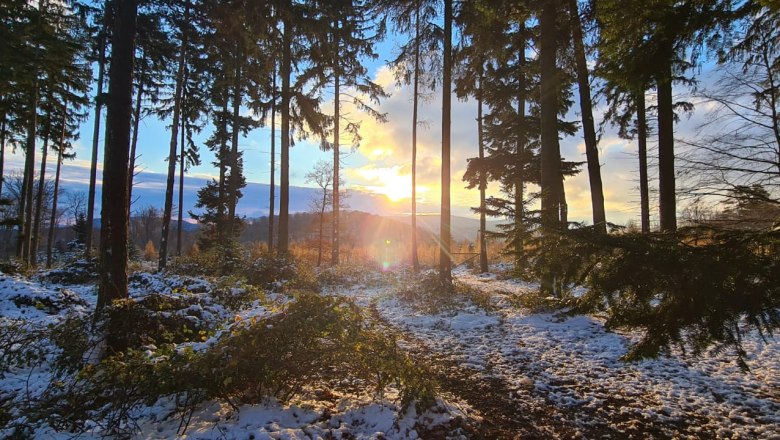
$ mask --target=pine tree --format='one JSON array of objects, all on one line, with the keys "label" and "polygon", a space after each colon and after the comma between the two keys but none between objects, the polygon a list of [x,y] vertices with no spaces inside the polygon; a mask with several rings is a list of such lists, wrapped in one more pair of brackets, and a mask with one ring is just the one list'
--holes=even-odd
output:
[{"label": "pine tree", "polygon": [[[109,76],[109,96],[107,112],[102,197],[102,221],[100,247],[101,267],[97,303],[97,309],[100,310],[115,300],[127,297],[128,224],[129,220],[127,191],[132,102],[132,84],[137,8],[136,0],[116,0],[116,15],[113,25],[111,61]],[[108,334],[108,351],[120,350],[114,335]]]}]

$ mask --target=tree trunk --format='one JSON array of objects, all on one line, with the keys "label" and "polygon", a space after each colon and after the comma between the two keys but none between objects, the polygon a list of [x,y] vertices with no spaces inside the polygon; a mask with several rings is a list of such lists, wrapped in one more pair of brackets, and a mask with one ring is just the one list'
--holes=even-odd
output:
[{"label": "tree trunk", "polygon": [[452,6],[453,0],[444,0],[444,41],[442,95],[442,142],[441,201],[439,278],[443,284],[448,285],[452,283],[451,240],[450,183],[451,105],[452,49]]},{"label": "tree trunk", "polygon": [[542,228],[557,229],[561,226],[560,212],[561,208],[561,162],[558,138],[557,116],[558,110],[558,83],[556,61],[556,9],[554,0],[548,0],[544,3],[540,23],[541,31],[540,48],[541,88],[540,116],[541,132],[541,211]]},{"label": "tree trunk", "polygon": [[321,266],[323,246],[324,215],[327,197],[327,190],[324,190],[323,198],[321,208],[319,215],[319,231],[318,250],[317,267]]},{"label": "tree trunk", "polygon": [[219,173],[218,197],[219,201],[217,211],[217,235],[220,243],[225,237],[225,209],[226,173],[226,169],[228,162],[226,158],[227,154],[228,112],[228,106],[229,96],[226,88],[223,95],[223,105],[221,114],[222,134],[220,137],[220,147],[218,153]]},{"label": "tree trunk", "polygon": [[[158,270],[164,270],[167,263],[170,220],[172,213],[173,197],[177,146],[180,117],[182,95],[184,66],[186,61],[186,50],[188,42],[188,34],[182,28],[182,38],[178,62],[174,100],[173,117],[171,128],[171,134],[168,161],[168,168],[166,184],[166,192],[164,210],[161,228],[161,236],[159,248],[159,253]],[[189,2],[186,2],[184,20],[185,23],[189,21]]]},{"label": "tree trunk", "polygon": [[650,233],[649,195],[647,158],[647,132],[646,109],[644,90],[637,94],[636,100],[637,104],[637,134],[639,163],[640,199],[641,231],[645,234]]},{"label": "tree trunk", "polygon": [[[109,77],[109,96],[107,112],[102,197],[102,222],[100,242],[100,281],[96,308],[100,310],[115,300],[127,298],[127,273],[128,217],[127,182],[132,102],[132,78],[134,55],[134,42],[136,31],[137,3],[133,0],[116,0],[117,9],[112,43],[111,66]],[[117,345],[117,335],[109,334],[107,340],[109,353],[124,348]]]},{"label": "tree trunk", "polygon": [[419,15],[420,5],[418,0],[415,11],[415,59],[413,85],[413,113],[412,117],[413,121],[412,128],[412,169],[411,220],[412,235],[411,252],[412,265],[414,272],[418,272],[420,268],[418,254],[417,208],[416,191],[417,146],[418,105],[419,95],[420,53],[420,30]]},{"label": "tree trunk", "polygon": [[236,207],[238,199],[237,195],[239,184],[240,171],[238,146],[240,127],[239,115],[241,100],[241,79],[242,75],[240,59],[242,55],[241,49],[236,47],[236,62],[234,74],[233,94],[232,101],[233,106],[232,113],[232,131],[230,161],[231,172],[230,173],[229,186],[228,225],[229,237],[231,240],[237,236],[235,217],[236,219]]},{"label": "tree trunk", "polygon": [[35,150],[37,123],[38,87],[37,73],[32,73],[37,76],[34,82],[30,105],[31,110],[27,136],[27,145],[21,207],[22,215],[20,229],[21,257],[25,265],[30,265],[32,258],[31,240],[32,230],[33,204],[34,169],[35,159]]},{"label": "tree trunk", "polygon": [[339,183],[340,169],[339,165],[340,155],[339,133],[340,129],[340,107],[339,103],[340,93],[340,79],[339,75],[338,60],[334,67],[334,132],[333,155],[334,159],[333,168],[333,174],[332,215],[332,224],[333,230],[332,234],[331,265],[339,265],[339,194],[340,188]]},{"label": "tree trunk", "polygon": [[569,11],[573,44],[582,118],[582,125],[586,150],[586,156],[591,195],[592,212],[594,226],[598,232],[607,233],[607,228],[605,210],[605,202],[602,183],[599,158],[592,106],[588,70],[583,39],[582,27],[578,9],[577,0],[569,0]]},{"label": "tree trunk", "polygon": [[272,86],[271,120],[271,137],[270,172],[269,205],[269,217],[268,240],[268,247],[269,253],[273,253],[274,243],[274,221],[275,199],[275,143],[276,133],[275,126],[276,104],[276,63],[274,63]]},{"label": "tree trunk", "polygon": [[674,115],[672,89],[672,80],[671,61],[664,66],[663,75],[657,79],[658,99],[658,135],[659,141],[658,145],[659,153],[659,203],[660,227],[662,232],[676,232],[676,207],[675,184],[674,151],[674,130],[673,125]]},{"label": "tree trunk", "polygon": [[520,38],[519,42],[518,65],[519,69],[518,78],[518,106],[517,113],[518,119],[516,152],[517,168],[517,180],[515,183],[515,231],[516,235],[515,242],[515,253],[516,251],[515,263],[518,268],[523,264],[523,258],[526,229],[524,215],[524,173],[527,160],[526,155],[526,146],[527,142],[526,129],[526,103],[527,99],[526,86],[526,59],[525,55],[526,39],[524,34],[526,30],[523,22],[519,31]]},{"label": "tree trunk", "polygon": [[289,160],[290,136],[290,96],[291,56],[292,33],[291,24],[288,19],[284,24],[282,43],[282,61],[280,71],[280,75],[282,79],[281,108],[281,158],[280,181],[280,200],[278,246],[279,253],[288,254],[289,238]]},{"label": "tree trunk", "polygon": [[[487,183],[486,174],[483,170],[480,174],[480,181],[479,185],[480,195],[480,220],[479,243],[479,262],[480,272],[484,273],[488,272],[488,265],[486,239],[486,206],[485,204]],[[477,120],[478,136],[479,158],[481,162],[484,158],[483,120],[482,79],[480,82],[478,93],[478,111]]]},{"label": "tree trunk", "polygon": [[62,123],[62,127],[57,158],[54,186],[54,191],[51,212],[48,235],[46,267],[51,269],[53,257],[53,250],[56,226],[58,201],[59,186],[64,149],[67,120],[67,106],[63,105]]},{"label": "tree trunk", "polygon": [[[36,190],[34,222],[32,232],[31,241],[30,264],[37,267],[37,257],[39,245],[39,237],[41,225],[43,217],[43,201],[45,190],[45,182],[47,159],[49,146],[52,114],[51,110],[47,110],[47,114],[43,136],[42,154],[37,191]],[[49,94],[49,100],[52,98]]]},{"label": "tree trunk", "polygon": [[[556,60],[556,4],[554,0],[547,0],[542,7],[540,22],[541,33],[539,54],[541,75],[540,123],[541,127],[541,224],[543,234],[548,234],[552,231],[561,229],[562,187],[561,162],[559,146],[557,125],[558,101],[557,97],[558,87]],[[547,294],[553,294],[557,293],[554,273],[546,269],[541,280],[541,290]]]},{"label": "tree trunk", "polygon": [[[128,211],[130,214],[133,201],[132,198],[133,183],[135,174],[135,169],[136,151],[138,136],[142,103],[143,91],[143,85],[145,78],[145,68],[140,73],[136,95],[136,102],[134,112],[132,134],[129,158],[128,189]],[[145,63],[142,58],[142,63]]]},{"label": "tree trunk", "polygon": [[0,197],[2,197],[2,190],[4,178],[4,165],[5,155],[6,133],[6,114],[4,113],[2,117],[2,121],[0,123]]},{"label": "tree trunk", "polygon": [[186,119],[181,117],[180,153],[179,172],[178,197],[177,236],[176,256],[182,256],[182,239],[183,217],[183,204],[185,163]]},{"label": "tree trunk", "polygon": [[85,253],[88,258],[91,254],[91,250],[93,242],[94,218],[94,209],[96,194],[96,179],[97,173],[98,151],[102,109],[104,100],[103,91],[106,60],[105,51],[107,27],[108,29],[109,8],[112,3],[111,0],[106,0],[104,4],[103,19],[103,27],[99,35],[98,48],[98,67],[97,90],[96,98],[92,145],[92,153],[87,208],[87,217],[85,245]]}]

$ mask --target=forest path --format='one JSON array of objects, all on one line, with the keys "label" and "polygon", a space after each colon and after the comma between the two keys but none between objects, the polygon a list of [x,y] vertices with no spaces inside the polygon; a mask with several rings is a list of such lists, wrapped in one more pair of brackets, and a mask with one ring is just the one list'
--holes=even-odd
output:
[{"label": "forest path", "polygon": [[508,279],[457,271],[456,278],[459,282],[489,294],[490,304],[478,306],[467,302],[454,309],[432,314],[422,312],[396,297],[393,285],[357,286],[337,293],[355,299],[386,332],[393,335],[410,355],[430,365],[444,397],[464,404],[471,419],[436,437],[431,432],[427,438],[457,438],[454,434],[461,431],[466,438],[647,438],[701,437],[772,438],[779,435],[780,405],[777,371],[779,344],[754,345],[754,370],[748,375],[741,373],[727,353],[709,355],[699,360],[687,359],[680,355],[628,364],[620,360],[636,335],[619,335],[605,330],[602,321],[588,316],[565,317],[554,314],[531,313],[518,306],[518,297],[533,291],[537,287]]}]

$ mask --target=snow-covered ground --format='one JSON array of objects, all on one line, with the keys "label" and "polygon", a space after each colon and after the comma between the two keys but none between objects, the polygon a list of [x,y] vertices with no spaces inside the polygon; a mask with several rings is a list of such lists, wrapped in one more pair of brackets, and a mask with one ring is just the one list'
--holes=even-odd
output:
[{"label": "snow-covered ground", "polygon": [[[442,397],[435,408],[419,415],[414,406],[403,409],[391,394],[382,399],[363,396],[335,395],[324,389],[284,404],[271,400],[263,404],[234,407],[215,401],[205,402],[195,410],[183,437],[179,417],[171,417],[174,403],[164,398],[149,407],[138,408],[139,438],[246,439],[309,439],[328,438],[387,439],[426,438],[422,433],[440,432],[435,438],[475,437],[600,438],[780,438],[780,344],[776,339],[764,344],[757,336],[745,341],[751,372],[741,372],[730,353],[710,353],[694,360],[679,353],[655,360],[627,363],[620,360],[637,335],[607,332],[600,319],[588,316],[566,317],[548,313],[532,313],[519,307],[516,298],[534,290],[536,286],[491,275],[475,275],[459,268],[454,274],[458,281],[490,294],[488,311],[468,302],[442,313],[424,314],[395,296],[396,284],[369,275],[365,284],[324,289],[328,293],[351,297],[398,337],[402,346],[428,363],[441,366],[436,378],[442,382]],[[67,314],[88,314],[95,305],[95,286],[50,284],[0,273],[0,324],[22,323],[39,328],[62,321]],[[197,295],[199,299],[194,315],[211,320],[230,320],[234,316],[211,298],[214,287],[207,281],[199,278],[137,274],[132,279],[132,297],[140,298],[152,291],[175,295]],[[44,361],[34,368],[14,368],[0,375],[0,403],[14,400],[7,427],[24,421],[26,399],[34,399],[50,386],[54,373]],[[74,435],[44,424],[30,427],[34,438],[68,438]],[[258,302],[241,312],[237,319],[244,320],[272,313]],[[96,426],[79,438],[100,437],[102,433]],[[503,429],[479,431],[489,423],[504,423]],[[12,433],[0,423],[0,438]],[[491,408],[504,408],[500,418]]]},{"label": "snow-covered ground", "polygon": [[688,358],[680,353],[654,360],[627,363],[620,360],[636,335],[624,335],[606,331],[601,320],[588,316],[565,317],[554,314],[533,314],[516,306],[512,298],[536,290],[538,286],[512,280],[500,280],[494,275],[474,275],[461,268],[454,275],[458,281],[491,294],[490,312],[468,304],[458,310],[432,315],[419,313],[395,297],[385,288],[353,288],[342,292],[366,306],[373,305],[383,319],[393,327],[409,334],[430,353],[471,369],[476,380],[499,380],[512,395],[510,401],[519,412],[544,406],[556,415],[562,425],[546,427],[540,431],[550,436],[582,435],[588,437],[604,434],[619,438],[630,436],[745,438],[780,438],[780,341],[774,340],[764,343],[757,335],[744,342],[749,355],[750,372],[741,372],[730,352],[710,353],[699,359]]}]

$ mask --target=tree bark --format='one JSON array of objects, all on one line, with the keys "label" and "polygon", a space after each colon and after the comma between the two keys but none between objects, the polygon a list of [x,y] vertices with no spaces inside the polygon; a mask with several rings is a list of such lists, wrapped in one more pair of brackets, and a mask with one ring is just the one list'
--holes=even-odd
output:
[{"label": "tree bark", "polygon": [[419,95],[420,53],[420,26],[419,19],[420,5],[418,0],[415,11],[415,59],[413,83],[412,147],[412,169],[411,220],[412,235],[411,240],[411,261],[414,272],[418,272],[420,268],[418,254],[417,208],[416,191],[417,146],[418,105]]},{"label": "tree bark", "polygon": [[517,114],[518,118],[516,154],[517,168],[517,180],[515,183],[515,233],[517,234],[515,250],[516,254],[515,262],[518,269],[523,262],[523,257],[526,231],[524,215],[524,188],[525,184],[524,177],[524,168],[527,162],[526,153],[527,136],[526,135],[526,103],[527,99],[526,86],[526,59],[525,55],[526,39],[524,34],[526,30],[523,22],[519,30],[520,39],[518,44],[519,48],[518,59],[518,104]]},{"label": "tree bark", "polygon": [[229,188],[228,223],[229,238],[232,239],[237,236],[236,225],[236,208],[238,199],[237,195],[239,186],[240,166],[238,146],[240,127],[240,105],[242,100],[241,93],[241,83],[242,77],[241,60],[242,52],[239,46],[236,46],[236,53],[232,102],[233,106],[232,111],[232,129],[230,161],[231,173],[230,171]]},{"label": "tree bark", "polygon": [[4,179],[4,165],[5,155],[6,133],[6,114],[4,113],[2,117],[2,121],[0,123],[0,197],[2,197],[2,190]]},{"label": "tree bark", "polygon": [[[479,185],[480,195],[480,220],[479,243],[479,262],[480,272],[484,273],[488,272],[488,265],[486,239],[486,206],[485,202],[486,198],[486,191],[487,183],[486,174],[483,170],[480,174],[480,181]],[[483,117],[482,80],[480,80],[478,95],[478,109],[477,120],[478,136],[479,158],[481,162],[484,158],[483,123]]]},{"label": "tree bark", "polygon": [[[170,220],[172,213],[173,197],[176,161],[178,133],[180,118],[183,82],[183,73],[187,55],[186,50],[188,43],[188,34],[182,28],[182,38],[177,70],[173,114],[168,161],[168,168],[166,184],[166,192],[164,210],[161,228],[161,236],[159,250],[158,270],[162,271],[167,266],[168,246]],[[190,5],[187,1],[185,5],[184,22],[189,22],[189,9]]]},{"label": "tree bark", "polygon": [[59,187],[64,149],[67,120],[67,106],[63,104],[62,127],[57,157],[57,161],[55,175],[54,190],[48,234],[46,267],[51,269],[53,258],[53,250],[56,226]]},{"label": "tree bark", "polygon": [[275,149],[276,131],[275,126],[276,104],[276,76],[276,63],[274,63],[272,86],[271,120],[271,143],[270,166],[269,209],[268,249],[271,254],[274,249],[274,222],[275,200]]},{"label": "tree bark", "polygon": [[37,73],[33,72],[36,77],[34,82],[30,105],[31,110],[27,136],[27,145],[21,207],[22,214],[19,239],[20,239],[21,258],[25,265],[30,265],[32,252],[31,245],[33,205],[34,168],[35,160],[35,150],[37,123],[38,87]]},{"label": "tree bark", "polygon": [[444,41],[442,95],[442,138],[441,195],[440,242],[439,271],[439,277],[443,284],[450,285],[452,281],[451,240],[451,225],[450,188],[451,172],[450,167],[451,137],[451,89],[452,67],[452,0],[444,0]]},{"label": "tree bark", "polygon": [[332,223],[333,230],[332,234],[331,265],[339,265],[339,202],[339,193],[340,189],[339,185],[340,167],[340,141],[339,137],[340,125],[340,107],[339,103],[340,93],[340,78],[339,73],[338,60],[335,61],[334,68],[334,120],[333,167],[333,195],[332,208],[333,214]]},{"label": "tree bark", "polygon": [[135,174],[135,169],[136,151],[138,136],[142,103],[143,89],[143,85],[145,78],[145,68],[140,73],[136,95],[136,101],[133,119],[133,124],[129,160],[128,187],[128,211],[130,214],[133,201],[132,198],[133,183]]},{"label": "tree bark", "polygon": [[177,235],[176,256],[182,256],[182,240],[183,218],[183,204],[185,163],[186,119],[181,117],[180,137],[180,153],[179,172],[178,195]]},{"label": "tree bark", "polygon": [[672,89],[672,80],[671,61],[663,66],[662,74],[657,79],[658,99],[659,177],[659,207],[660,227],[662,232],[676,232],[676,206],[675,183],[674,150],[674,130],[673,125],[674,115]]},{"label": "tree bark", "polygon": [[640,205],[641,227],[641,232],[645,234],[650,232],[649,195],[647,156],[647,132],[646,109],[644,90],[637,94],[636,100],[637,104],[637,135],[639,162]]},{"label": "tree bark", "polygon": [[87,208],[87,219],[85,245],[85,254],[90,257],[93,243],[94,217],[94,209],[96,194],[96,183],[99,140],[102,110],[104,98],[103,93],[106,59],[105,53],[106,39],[106,35],[108,26],[109,8],[112,3],[111,0],[106,0],[104,4],[103,19],[103,27],[99,35],[98,48],[98,67],[97,90],[94,121],[92,146],[92,153]]},{"label": "tree bark", "polygon": [[[127,182],[132,102],[132,78],[134,55],[134,42],[136,31],[137,4],[135,0],[115,0],[117,7],[112,44],[111,63],[109,78],[109,96],[106,123],[106,140],[105,144],[101,216],[102,220],[100,247],[100,281],[96,308],[100,310],[115,300],[127,298],[127,261],[128,217]],[[117,344],[116,335],[108,334],[108,352],[122,349]]]},{"label": "tree bark", "polygon": [[604,195],[600,169],[599,155],[593,115],[588,70],[583,39],[582,27],[578,9],[577,0],[569,0],[568,2],[576,69],[582,117],[582,125],[586,150],[586,156],[591,195],[592,213],[594,226],[597,231],[603,233],[607,232]]},{"label": "tree bark", "polygon": [[[541,74],[541,98],[540,103],[541,147],[540,151],[541,161],[541,221],[542,233],[546,235],[562,228],[561,216],[562,212],[562,183],[561,162],[558,138],[557,116],[558,110],[558,83],[556,61],[556,17],[557,13],[555,0],[548,0],[543,3],[540,21],[541,33],[539,54]],[[547,294],[557,294],[555,275],[549,270],[545,270],[541,280],[541,290]]]},{"label": "tree bark", "polygon": [[290,135],[290,81],[292,56],[291,52],[292,34],[291,24],[288,18],[284,24],[282,43],[282,59],[280,73],[282,80],[281,107],[281,158],[280,181],[280,205],[279,218],[278,249],[280,253],[286,254],[289,250],[289,161]]},{"label": "tree bark", "polygon": [[[39,237],[41,225],[43,217],[43,201],[45,189],[45,181],[47,160],[49,145],[52,113],[50,108],[47,113],[43,137],[42,153],[38,184],[35,199],[35,208],[34,221],[31,238],[30,264],[37,267],[37,257],[39,245]],[[51,100],[50,94],[48,99]]]}]

